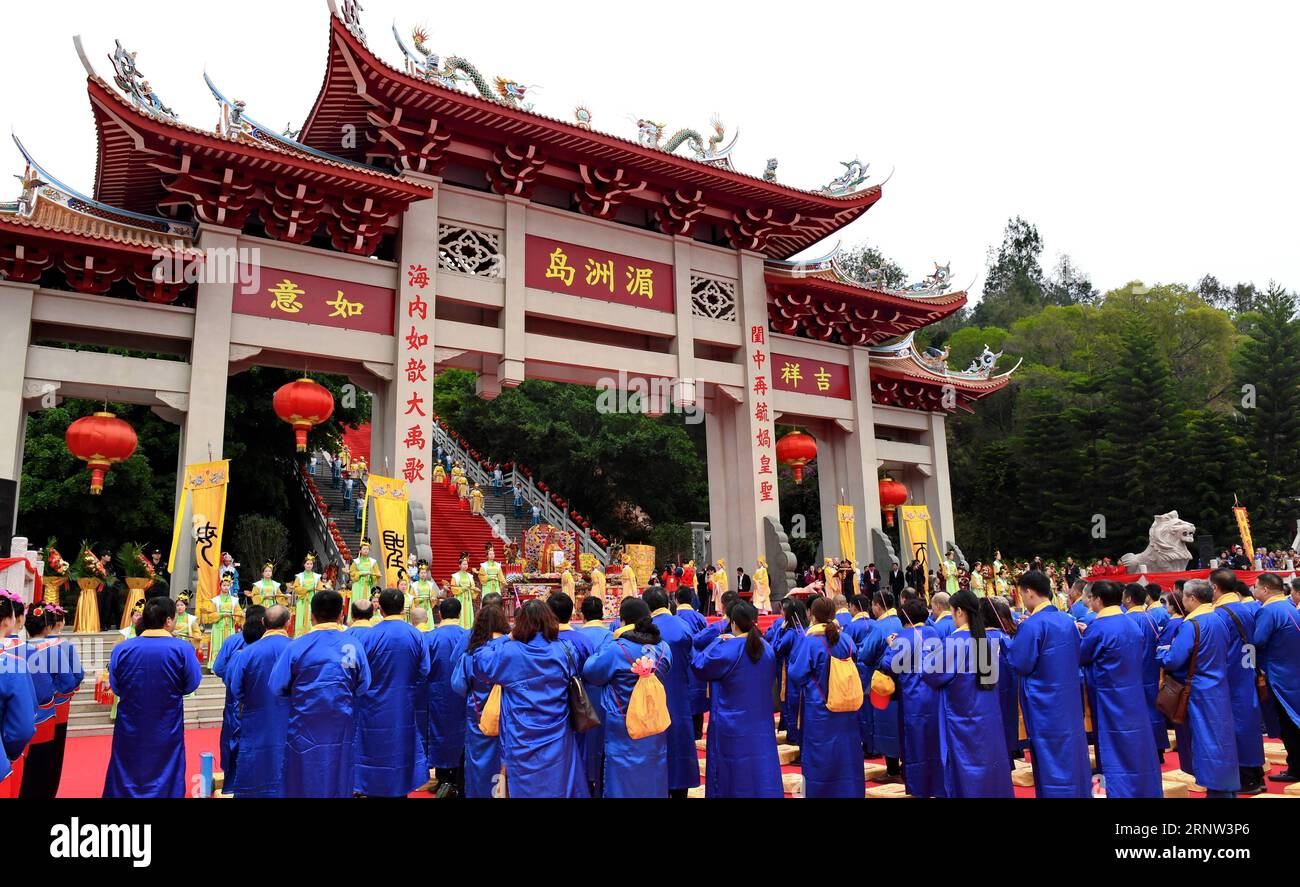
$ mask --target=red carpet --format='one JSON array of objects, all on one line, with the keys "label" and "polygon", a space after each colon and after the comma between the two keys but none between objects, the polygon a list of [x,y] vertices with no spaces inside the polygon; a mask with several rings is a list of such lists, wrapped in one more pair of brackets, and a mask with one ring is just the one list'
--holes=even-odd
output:
[{"label": "red carpet", "polygon": [[[483,561],[485,544],[494,539],[491,525],[482,517],[471,514],[467,507],[461,509],[461,502],[449,484],[433,484],[430,516],[432,557],[431,568],[433,578],[442,585],[458,570],[458,557],[463,550],[469,553],[471,568],[475,568]],[[497,559],[501,559],[504,553],[498,542]]]},{"label": "red carpet", "polygon": [[[97,798],[102,796],[106,773],[111,751],[112,735],[107,735],[69,738],[65,754],[64,768],[58,798]],[[216,728],[186,730],[185,735],[187,784],[196,786],[200,768],[200,757],[203,752],[212,752],[214,757],[214,770],[220,770],[218,747],[220,730]]]},{"label": "red carpet", "polygon": [[370,456],[371,434],[368,422],[357,429],[351,429],[344,426],[343,439],[353,457],[359,456],[365,459],[367,464],[374,470],[378,470],[371,464]]}]

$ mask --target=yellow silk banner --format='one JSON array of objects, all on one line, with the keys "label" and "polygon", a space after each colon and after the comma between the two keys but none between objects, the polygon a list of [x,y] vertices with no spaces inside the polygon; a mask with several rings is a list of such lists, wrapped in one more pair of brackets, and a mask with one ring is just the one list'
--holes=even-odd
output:
[{"label": "yellow silk banner", "polygon": [[1232,509],[1236,519],[1245,553],[1250,560],[1254,561],[1254,552],[1249,520],[1246,507],[1236,506]]},{"label": "yellow silk banner", "polygon": [[[198,577],[194,612],[202,616],[211,608],[210,600],[220,592],[219,575],[226,502],[229,479],[229,459],[186,466],[182,497],[177,511],[168,568],[169,572],[173,571],[188,499],[191,506],[192,536],[195,548],[195,563]],[[185,582],[183,578],[178,587],[184,588]]]},{"label": "yellow silk banner", "polygon": [[854,528],[855,515],[852,505],[837,505],[837,518],[841,558],[856,564],[856,548]]},{"label": "yellow silk banner", "polygon": [[408,553],[407,531],[409,498],[404,480],[376,476],[372,474],[368,477],[366,494],[368,501],[372,500],[375,513],[375,525],[378,532],[378,548],[379,558],[384,568],[385,587],[396,588],[401,578],[405,576]]},{"label": "yellow silk banner", "polygon": [[[930,559],[928,544],[934,545],[936,560],[942,555],[934,538],[931,520],[927,506],[923,505],[900,505],[903,542],[911,556],[919,562],[924,574],[928,577]],[[916,589],[924,594],[928,592],[928,589]]]}]

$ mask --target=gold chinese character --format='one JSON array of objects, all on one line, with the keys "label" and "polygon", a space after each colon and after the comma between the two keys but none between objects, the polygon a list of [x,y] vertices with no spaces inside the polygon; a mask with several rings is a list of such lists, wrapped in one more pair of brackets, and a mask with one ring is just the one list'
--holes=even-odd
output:
[{"label": "gold chinese character", "polygon": [[603,262],[599,262],[589,257],[586,261],[586,284],[593,286],[606,284],[611,294],[614,290],[614,263],[613,259]]},{"label": "gold chinese character", "polygon": [[344,318],[356,316],[360,316],[363,312],[365,305],[361,302],[356,302],[348,301],[344,296],[343,292],[339,290],[336,300],[327,301],[326,304],[334,309],[329,317],[339,317]]},{"label": "gold chinese character", "polygon": [[830,387],[831,374],[823,367],[819,367],[819,371],[815,375],[817,382],[818,391],[828,391]]},{"label": "gold chinese character", "polygon": [[797,388],[799,383],[802,379],[801,366],[797,363],[786,362],[781,369],[781,375],[782,381],[792,385]]},{"label": "gold chinese character", "polygon": [[293,314],[299,313],[304,307],[299,297],[305,295],[305,291],[296,286],[292,281],[287,278],[268,290],[274,297],[270,308]]},{"label": "gold chinese character", "polygon": [[626,289],[629,295],[642,296],[651,301],[654,295],[653,280],[653,268],[642,268],[629,266],[627,270],[627,284]]},{"label": "gold chinese character", "polygon": [[567,256],[558,246],[549,256],[550,263],[544,276],[548,279],[554,278],[562,280],[566,287],[571,286],[575,277],[576,269],[569,265]]}]

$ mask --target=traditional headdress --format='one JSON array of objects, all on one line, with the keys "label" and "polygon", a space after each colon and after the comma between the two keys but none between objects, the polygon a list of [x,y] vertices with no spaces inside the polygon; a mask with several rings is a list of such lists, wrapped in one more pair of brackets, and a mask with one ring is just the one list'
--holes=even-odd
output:
[{"label": "traditional headdress", "polygon": [[[188,604],[191,599],[189,592],[183,592],[177,595],[176,601],[179,603],[183,602]],[[143,610],[144,601],[142,599],[136,602],[136,606]]]},{"label": "traditional headdress", "polygon": [[262,567],[263,571],[269,569],[273,571],[274,569],[274,564],[270,562],[265,562]]},{"label": "traditional headdress", "polygon": [[430,568],[430,565],[428,561],[422,559],[417,562],[417,570],[425,570]]},{"label": "traditional headdress", "polygon": [[[142,613],[145,605],[145,601],[143,598],[136,601],[132,608],[132,613]],[[177,597],[178,602],[183,601],[188,602],[188,595],[183,594]]]}]

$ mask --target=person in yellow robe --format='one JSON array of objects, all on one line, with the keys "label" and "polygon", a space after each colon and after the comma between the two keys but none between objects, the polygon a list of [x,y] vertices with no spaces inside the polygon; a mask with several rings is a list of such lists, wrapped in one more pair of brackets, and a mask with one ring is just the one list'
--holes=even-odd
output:
[{"label": "person in yellow robe", "polygon": [[566,560],[563,566],[563,570],[560,579],[561,591],[576,603],[576,584],[574,576],[569,564]]},{"label": "person in yellow robe", "polygon": [[[197,654],[202,636],[202,630],[199,619],[193,614],[187,612],[190,596],[186,593],[181,593],[176,600],[176,607],[177,613],[174,625],[173,636],[187,640],[192,644]],[[143,601],[141,601],[137,611],[143,613]],[[129,637],[135,637],[132,633]]]},{"label": "person in yellow robe", "polygon": [[469,497],[470,501],[470,510],[472,514],[481,515],[484,513],[484,495],[478,484],[475,484]]},{"label": "person in yellow robe", "polygon": [[463,475],[458,478],[457,493],[459,499],[467,502],[469,498],[469,483],[467,477]]},{"label": "person in yellow robe", "polygon": [[382,588],[384,583],[382,570],[378,560],[370,556],[371,546],[369,539],[361,539],[359,546],[358,556],[350,566],[351,588],[350,600],[369,599],[376,588]]},{"label": "person in yellow robe", "polygon": [[273,564],[265,563],[262,570],[262,578],[253,584],[250,590],[250,598],[254,604],[269,607],[275,604],[287,605],[288,601],[287,595],[281,590],[281,585],[272,579],[274,568]]},{"label": "person in yellow robe", "polygon": [[591,568],[589,575],[589,579],[591,586],[589,593],[590,596],[595,596],[603,601],[606,590],[606,577],[604,572],[598,563]]},{"label": "person in yellow robe", "polygon": [[761,615],[769,614],[771,610],[771,591],[766,558],[761,555],[758,559],[758,566],[752,575],[753,592],[752,590],[752,603]]},{"label": "person in yellow robe", "polygon": [[625,558],[622,566],[622,570],[620,574],[620,582],[623,598],[634,597],[639,596],[639,591],[638,582],[629,560]]},{"label": "person in yellow robe", "polygon": [[712,606],[714,615],[724,615],[722,596],[728,591],[728,581],[725,558],[718,558],[717,567],[713,577],[713,585]]},{"label": "person in yellow robe", "polygon": [[450,579],[448,590],[449,595],[453,595],[461,602],[461,610],[459,619],[461,627],[467,629],[472,629],[474,624],[474,604],[478,594],[478,589],[474,574],[469,572],[469,552],[462,552],[459,561],[459,569]]},{"label": "person in yellow robe", "polygon": [[828,557],[824,559],[822,571],[824,593],[831,598],[841,593],[842,586],[840,580],[838,571],[832,559]]},{"label": "person in yellow robe", "polygon": [[441,462],[434,463],[435,465],[432,476],[432,480],[434,484],[442,485],[446,483],[446,472]]}]

